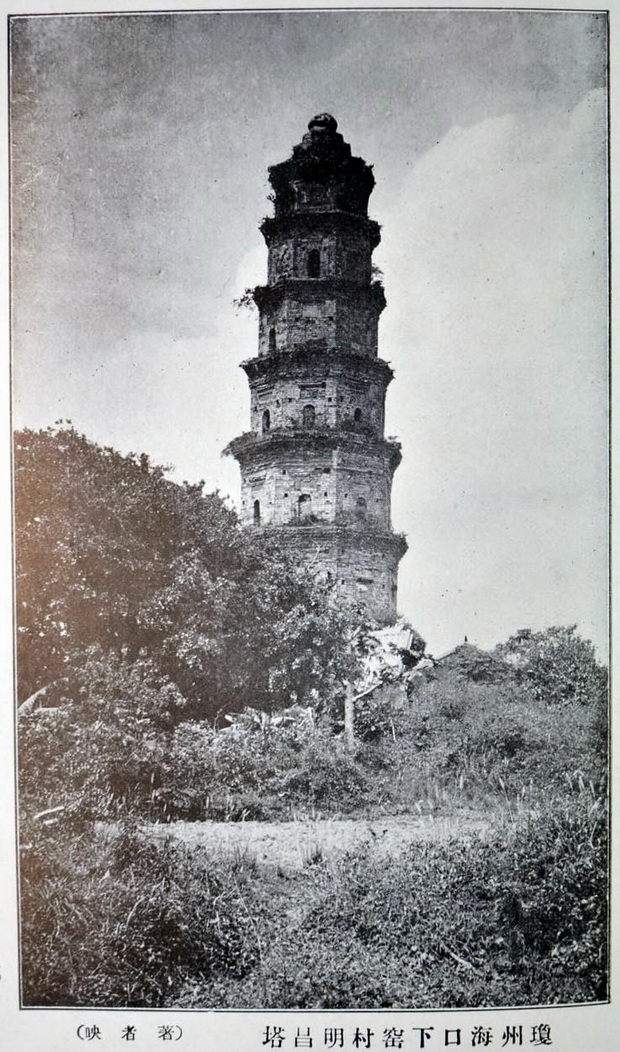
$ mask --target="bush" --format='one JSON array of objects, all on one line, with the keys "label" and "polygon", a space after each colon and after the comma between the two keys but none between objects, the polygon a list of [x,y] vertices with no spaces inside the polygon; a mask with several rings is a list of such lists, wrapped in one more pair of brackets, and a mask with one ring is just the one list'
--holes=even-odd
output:
[{"label": "bush", "polygon": [[[236,1007],[323,1008],[425,1008],[538,1004],[601,1000],[607,996],[606,827],[604,806],[586,790],[569,806],[557,803],[500,829],[486,838],[421,844],[394,859],[367,852],[363,857],[349,856],[311,868],[308,878],[314,887],[305,894],[311,905],[296,925],[280,931],[261,970],[236,984],[216,1002]],[[258,991],[268,991],[266,1003],[257,1001]]]},{"label": "bush", "polygon": [[498,803],[523,799],[541,800],[550,792],[570,792],[567,777],[602,786],[607,771],[606,716],[600,707],[569,703],[564,705],[559,719],[557,708],[539,704],[524,687],[510,680],[498,683],[472,682],[452,670],[419,686],[411,703],[395,715],[396,742],[382,748],[397,776],[392,780],[392,799],[404,809],[473,806],[485,809]]},{"label": "bush", "polygon": [[84,821],[117,816],[131,810],[138,814],[155,814],[155,791],[170,775],[168,760],[172,728],[183,710],[185,703],[177,688],[158,672],[151,661],[142,657],[132,662],[114,654],[104,655],[94,646],[77,669],[57,687],[55,707],[22,712],[19,718],[20,802],[23,814],[63,806],[67,816]]},{"label": "bush", "polygon": [[371,742],[380,740],[394,731],[394,722],[398,717],[398,708],[393,699],[394,688],[390,684],[379,687],[371,694],[358,700],[355,704],[354,729],[356,737],[363,742]]},{"label": "bush", "polygon": [[167,841],[161,845],[149,842],[129,823],[115,837],[87,830],[77,837],[32,826],[25,829],[21,860],[21,888],[23,1000],[26,1005],[78,1006],[83,1005],[156,1007],[171,1003],[190,977],[206,981],[213,975],[240,977],[255,964],[257,948],[242,895],[231,876],[218,870],[201,851]]},{"label": "bush", "polygon": [[442,659],[440,664],[436,669],[435,674],[440,677],[445,670],[456,673],[464,678],[477,683],[501,683],[515,676],[511,666],[498,656],[466,643],[457,647]]},{"label": "bush", "polygon": [[344,751],[342,742],[330,742],[317,736],[303,751],[296,766],[283,773],[281,781],[281,794],[293,804],[302,805],[309,808],[312,813],[317,807],[332,812],[349,812],[364,801],[367,777],[366,773],[359,763]]},{"label": "bush", "polygon": [[169,765],[175,776],[160,794],[166,817],[233,819],[291,818],[300,812],[315,814],[318,809],[328,813],[349,812],[364,801],[366,793],[367,773],[359,762],[344,751],[342,741],[333,736],[328,725],[298,722],[275,724],[268,719],[263,726],[242,719],[229,728],[216,731],[202,723],[186,723],[179,725],[174,734]]}]

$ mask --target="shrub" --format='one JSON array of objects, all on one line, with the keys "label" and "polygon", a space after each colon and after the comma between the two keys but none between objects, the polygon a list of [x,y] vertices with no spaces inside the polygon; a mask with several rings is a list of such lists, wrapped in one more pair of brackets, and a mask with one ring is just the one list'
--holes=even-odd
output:
[{"label": "shrub", "polygon": [[436,807],[441,800],[449,807],[468,805],[484,808],[501,801],[543,797],[550,791],[568,793],[567,775],[601,786],[606,770],[606,719],[599,706],[585,706],[575,702],[564,704],[559,720],[557,708],[539,704],[525,688],[511,681],[496,684],[471,682],[455,672],[446,673],[421,685],[411,703],[395,715],[396,744],[383,747],[396,774],[392,788],[392,799],[405,808],[417,805]]},{"label": "shrub", "polygon": [[255,964],[257,949],[241,893],[231,876],[218,872],[203,852],[166,841],[163,845],[149,842],[129,823],[115,837],[87,830],[77,837],[32,826],[25,831],[21,860],[21,887],[23,1002],[28,1005],[160,1006],[171,1002],[191,976],[205,981],[214,975],[241,976]]},{"label": "shrub", "polygon": [[298,757],[296,766],[283,773],[281,780],[281,794],[292,803],[303,804],[312,811],[317,807],[327,810],[347,812],[354,809],[364,799],[367,774],[356,760],[345,752],[341,742],[330,742],[317,736]]},{"label": "shrub", "polygon": [[314,813],[319,809],[329,812],[350,811],[363,800],[366,792],[367,773],[359,762],[344,751],[342,741],[333,737],[328,725],[295,723],[262,724],[239,720],[232,727],[216,731],[202,723],[186,723],[179,725],[174,734],[170,758],[170,768],[175,777],[159,794],[167,817],[239,819],[289,817],[299,812]]},{"label": "shrub", "polygon": [[[490,837],[418,845],[394,860],[368,852],[362,857],[352,855],[313,867],[308,876],[315,886],[306,896],[311,905],[299,921],[275,938],[261,972],[237,983],[223,1003],[246,1007],[315,1008],[420,1008],[538,1004],[605,999],[607,991],[606,904],[606,809],[586,790],[569,806],[557,804],[495,831]],[[258,990],[268,992],[266,1004],[256,1000]]]},{"label": "shrub", "polygon": [[22,811],[31,814],[37,810],[63,806],[67,815],[85,820],[121,815],[131,808],[141,814],[154,813],[154,792],[169,775],[167,759],[172,727],[186,704],[177,688],[158,672],[151,661],[141,657],[132,662],[113,653],[105,655],[93,646],[80,665],[57,689],[57,705],[49,709],[36,709],[19,714],[20,800]]},{"label": "shrub", "polygon": [[444,657],[436,668],[435,673],[439,678],[444,671],[454,672],[466,679],[478,683],[501,683],[515,676],[511,666],[498,656],[466,643],[457,647],[449,654]]},{"label": "shrub", "polygon": [[397,718],[398,708],[393,699],[393,688],[389,685],[379,688],[371,694],[358,700],[355,704],[354,728],[356,737],[363,742],[376,741],[394,732],[394,722]]}]

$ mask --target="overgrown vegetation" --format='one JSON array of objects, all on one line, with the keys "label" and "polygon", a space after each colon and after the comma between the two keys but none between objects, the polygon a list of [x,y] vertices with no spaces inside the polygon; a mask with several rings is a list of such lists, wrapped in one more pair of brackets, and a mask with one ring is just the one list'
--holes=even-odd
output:
[{"label": "overgrown vegetation", "polygon": [[28,829],[22,852],[21,879],[23,978],[24,1003],[46,1005],[98,1005],[159,1006],[169,1002],[189,980],[205,982],[213,975],[230,980],[246,973],[257,962],[258,944],[247,919],[245,899],[229,873],[219,873],[203,852],[168,841],[162,845],[149,842],[130,821],[125,823],[119,835],[107,838],[91,828],[77,833]]},{"label": "overgrown vegetation", "polygon": [[[520,632],[488,654],[466,645],[419,671],[423,642],[418,635],[399,673],[375,689],[361,689],[355,712],[356,749],[346,750],[342,724],[345,681],[361,684],[365,639],[359,611],[336,609],[329,591],[241,531],[218,495],[171,482],[145,458],[99,448],[66,426],[17,436],[15,457],[23,992],[27,1004],[262,1007],[404,1007],[518,1004],[601,999],[606,991],[606,671],[572,626]],[[149,822],[287,820],[306,817],[450,816],[473,812],[494,823],[482,838],[425,843],[401,856],[327,856],[319,845],[307,851],[306,866],[291,875],[244,857],[231,866],[172,840],[159,843]]]},{"label": "overgrown vegetation", "polygon": [[116,836],[99,832],[37,834],[24,844],[22,868],[24,999],[28,1004],[302,1008],[491,1006],[601,1000],[606,997],[606,828],[604,807],[590,787],[581,786],[531,812],[514,813],[488,836],[420,844],[390,859],[369,848],[363,854],[325,857],[319,849],[308,855],[304,868],[290,875],[269,866],[261,870],[250,855],[231,862],[209,859],[200,848],[153,842],[131,825]]},{"label": "overgrown vegetation", "polygon": [[296,924],[280,927],[270,940],[268,957],[242,979],[231,982],[217,979],[181,997],[181,1003],[231,1007],[346,1008],[352,1005],[403,1008],[519,1005],[604,999],[606,995],[606,923],[605,900],[606,833],[603,809],[590,790],[579,790],[568,803],[557,801],[521,821],[514,817],[486,839],[423,843],[390,861],[372,851],[314,865],[299,880],[311,905]]}]

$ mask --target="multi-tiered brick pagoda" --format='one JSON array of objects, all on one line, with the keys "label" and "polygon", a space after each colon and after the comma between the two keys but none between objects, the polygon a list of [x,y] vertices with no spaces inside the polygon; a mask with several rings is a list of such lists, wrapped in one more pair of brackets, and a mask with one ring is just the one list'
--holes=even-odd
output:
[{"label": "multi-tiered brick pagoda", "polygon": [[393,372],[378,356],[378,321],[386,301],[381,283],[373,278],[371,256],[380,239],[379,224],[368,218],[367,207],[374,180],[371,167],[350,152],[332,116],[324,113],[310,120],[309,129],[289,160],[269,168],[276,214],[260,226],[269,250],[268,284],[252,290],[260,315],[258,356],[242,363],[251,389],[251,431],[234,440],[228,448],[240,463],[242,478],[241,520],[244,525],[277,535],[278,542],[293,550],[305,566],[333,580],[343,597],[362,601],[371,615],[384,624],[395,620],[398,564],[407,547],[404,538],[392,532],[390,514],[392,476],[401,459],[400,444],[384,439],[384,396]]}]

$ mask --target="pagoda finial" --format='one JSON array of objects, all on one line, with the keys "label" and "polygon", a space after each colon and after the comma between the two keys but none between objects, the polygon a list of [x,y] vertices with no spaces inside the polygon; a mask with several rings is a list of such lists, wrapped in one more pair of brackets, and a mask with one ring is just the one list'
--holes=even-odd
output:
[{"label": "pagoda finial", "polygon": [[313,117],[308,124],[308,128],[311,132],[315,130],[320,131],[336,132],[338,125],[334,117],[328,113],[322,113]]}]

